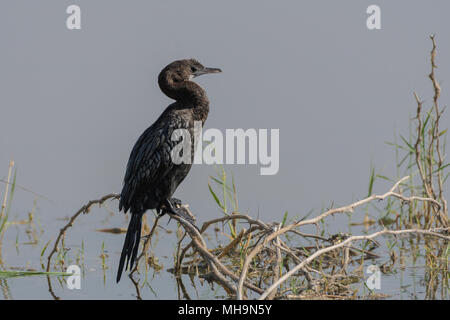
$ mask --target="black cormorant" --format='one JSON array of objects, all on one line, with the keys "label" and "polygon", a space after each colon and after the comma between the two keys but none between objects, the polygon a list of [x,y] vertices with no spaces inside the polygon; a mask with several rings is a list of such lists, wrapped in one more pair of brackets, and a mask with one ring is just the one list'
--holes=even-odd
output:
[{"label": "black cormorant", "polygon": [[167,107],[157,120],[140,136],[133,148],[128,162],[120,198],[119,209],[126,212],[130,209],[131,216],[122,251],[116,280],[119,282],[126,261],[126,267],[132,269],[137,253],[140,240],[142,215],[149,209],[155,209],[163,214],[167,212],[178,214],[173,206],[174,201],[172,196],[178,186],[186,176],[192,165],[184,163],[174,164],[171,157],[171,150],[178,142],[171,139],[174,129],[188,129],[191,139],[191,145],[194,151],[194,121],[200,121],[203,125],[208,115],[209,109],[209,101],[203,88],[191,80],[195,77],[204,74],[222,72],[216,68],[207,68],[194,59],[186,59],[172,62],[161,71],[158,78],[158,83],[163,93],[177,101]]}]

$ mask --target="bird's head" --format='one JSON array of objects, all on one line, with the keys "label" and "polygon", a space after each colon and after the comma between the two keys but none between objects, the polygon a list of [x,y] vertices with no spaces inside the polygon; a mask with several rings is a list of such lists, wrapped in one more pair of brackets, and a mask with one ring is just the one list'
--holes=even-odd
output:
[{"label": "bird's head", "polygon": [[166,66],[160,73],[158,79],[159,86],[164,93],[171,98],[178,100],[191,96],[191,93],[196,90],[199,92],[203,90],[200,86],[191,81],[194,78],[201,75],[212,73],[220,73],[222,69],[205,67],[195,59],[184,59],[175,61]]},{"label": "bird's head", "polygon": [[189,81],[198,76],[205,74],[214,73],[220,73],[222,69],[205,67],[201,63],[194,59],[184,59],[175,61],[166,66],[161,72],[159,76],[160,80],[177,83],[178,82]]}]

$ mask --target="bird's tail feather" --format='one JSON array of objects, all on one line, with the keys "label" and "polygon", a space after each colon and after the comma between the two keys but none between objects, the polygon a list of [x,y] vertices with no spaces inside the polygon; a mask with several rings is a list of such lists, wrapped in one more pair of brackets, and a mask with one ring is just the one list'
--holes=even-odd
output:
[{"label": "bird's tail feather", "polygon": [[[141,229],[142,215],[138,214],[131,214],[131,219],[127,231],[123,248],[121,254],[117,276],[116,281],[118,282],[120,281],[124,266],[125,266],[125,269],[132,269],[136,258],[139,246],[140,241]],[[124,263],[126,259],[126,264]]]}]

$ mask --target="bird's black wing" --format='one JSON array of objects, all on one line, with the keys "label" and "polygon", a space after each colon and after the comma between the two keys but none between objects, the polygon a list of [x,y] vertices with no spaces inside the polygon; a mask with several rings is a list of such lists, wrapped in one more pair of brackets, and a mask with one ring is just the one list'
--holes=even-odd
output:
[{"label": "bird's black wing", "polygon": [[172,149],[178,142],[171,140],[173,131],[186,125],[182,118],[173,113],[167,118],[167,114],[163,113],[160,118],[141,135],[133,148],[128,162],[119,204],[119,210],[123,210],[126,213],[139,193],[158,181],[174,166],[170,153]]}]

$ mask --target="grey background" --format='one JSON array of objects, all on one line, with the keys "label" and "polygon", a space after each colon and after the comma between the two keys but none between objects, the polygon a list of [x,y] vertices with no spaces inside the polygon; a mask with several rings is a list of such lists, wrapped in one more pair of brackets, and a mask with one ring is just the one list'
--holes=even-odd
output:
[{"label": "grey background", "polygon": [[[120,190],[128,156],[137,138],[172,101],[160,92],[156,82],[159,71],[172,60],[195,57],[205,65],[222,68],[223,74],[200,77],[197,82],[206,87],[212,108],[205,128],[280,128],[280,170],[276,176],[259,176],[259,166],[225,166],[228,173],[233,173],[237,184],[241,211],[278,221],[287,209],[291,217],[334,204],[343,204],[366,195],[370,163],[375,165],[379,174],[396,177],[394,150],[384,142],[394,140],[394,130],[408,136],[408,121],[415,112],[414,89],[430,105],[432,92],[428,78],[430,42],[428,35],[436,32],[438,47],[438,79],[442,80],[442,104],[448,103],[448,85],[450,77],[449,1],[146,1],[33,1],[3,0],[0,5],[0,176],[6,176],[9,159],[14,159],[18,169],[17,183],[51,199],[38,201],[38,213],[44,223],[62,225],[55,218],[68,216],[88,200]],[[200,220],[221,215],[207,188],[208,177],[215,174],[212,166],[196,165],[175,195],[189,204]],[[12,212],[17,217],[24,217],[32,206],[33,196],[18,189]],[[382,30],[369,31],[366,27],[366,9],[371,3],[381,6]],[[66,29],[66,7],[71,4],[80,5],[82,12],[82,30]],[[107,239],[109,248],[117,253],[122,245],[122,237],[91,233],[100,243]],[[379,180],[374,191],[384,191],[389,184]],[[111,221],[111,227],[124,226],[124,219]],[[448,115],[444,116],[441,127],[448,127]],[[110,207],[117,212],[116,202]],[[54,237],[54,229],[47,236]]]}]

